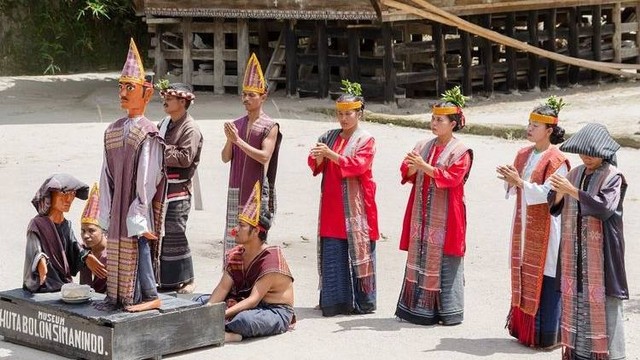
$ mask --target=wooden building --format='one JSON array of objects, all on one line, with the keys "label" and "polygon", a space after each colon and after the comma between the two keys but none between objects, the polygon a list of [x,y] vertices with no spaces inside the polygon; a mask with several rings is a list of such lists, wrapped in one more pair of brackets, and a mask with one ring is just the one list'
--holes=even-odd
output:
[{"label": "wooden building", "polygon": [[[450,21],[433,21],[399,9],[397,4],[414,4],[410,1],[380,0],[208,0],[138,0],[141,11],[152,35],[150,57],[154,58],[156,73],[173,81],[181,81],[212,89],[215,93],[240,92],[244,66],[251,52],[258,54],[272,92],[279,89],[290,95],[326,97],[339,89],[340,78],[360,82],[368,98],[384,98],[387,102],[403,96],[436,96],[452,85],[461,84],[466,94],[544,88],[602,79],[607,74],[572,65],[568,65],[504,45],[459,28]],[[640,64],[640,27],[636,14],[640,12],[640,1],[582,0],[431,0],[431,4],[469,22],[536,47],[577,58],[606,62]]]}]

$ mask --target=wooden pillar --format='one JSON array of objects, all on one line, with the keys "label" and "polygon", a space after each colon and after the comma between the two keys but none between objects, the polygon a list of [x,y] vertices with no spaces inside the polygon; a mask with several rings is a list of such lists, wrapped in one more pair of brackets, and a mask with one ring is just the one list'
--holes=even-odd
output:
[{"label": "wooden pillar", "polygon": [[[540,75],[539,58],[536,54],[528,53],[529,67],[528,77],[528,81],[529,89],[539,90],[540,86]],[[539,46],[538,25],[538,11],[534,10],[528,12],[528,25],[529,41],[530,45],[537,47]]]},{"label": "wooden pillar", "polygon": [[223,56],[225,45],[225,41],[223,27],[224,20],[221,18],[215,18],[213,26],[214,32],[214,94],[225,94],[224,82],[225,71],[225,62]]},{"label": "wooden pillar", "polygon": [[395,102],[396,74],[394,63],[393,41],[394,41],[392,25],[386,21],[382,26],[382,33],[384,46],[383,69],[385,82],[384,91],[384,98],[387,103]]},{"label": "wooden pillar", "polygon": [[636,18],[637,27],[636,34],[636,47],[639,51],[637,56],[636,59],[636,63],[640,64],[640,3],[639,1],[635,8]]},{"label": "wooden pillar", "polygon": [[319,20],[317,23],[317,38],[318,72],[318,78],[319,84],[318,93],[318,97],[323,98],[328,97],[329,93],[330,71],[328,63],[328,48],[327,27],[326,20]]},{"label": "wooden pillar", "polygon": [[[612,18],[614,25],[614,32],[613,36],[612,41],[614,56],[613,62],[617,63],[621,63],[622,32],[621,25],[621,3],[619,2],[613,3]],[[639,14],[636,14],[636,21],[640,21]]]},{"label": "wooden pillar", "polygon": [[192,17],[186,17],[182,19],[183,41],[183,83],[192,84],[193,73],[192,48],[192,41],[193,37],[192,30]]},{"label": "wooden pillar", "polygon": [[[516,52],[514,48],[507,46],[506,49],[506,61],[507,65],[506,84],[508,91],[515,91],[518,89],[517,78],[517,63]],[[506,17],[505,28],[506,36],[513,38],[515,37],[515,21],[516,17],[514,12],[509,12]]]},{"label": "wooden pillar", "polygon": [[297,59],[297,47],[298,43],[296,34],[295,33],[295,20],[285,20],[285,52],[286,74],[286,91],[289,96],[295,96],[297,93],[297,76],[298,72]]},{"label": "wooden pillar", "polygon": [[[592,6],[592,27],[593,33],[592,38],[592,42],[593,60],[597,61],[601,61],[602,55],[602,31],[601,18],[602,8],[600,4]],[[601,81],[601,72],[594,70],[592,73],[593,79],[598,82]]]},{"label": "wooden pillar", "polygon": [[356,82],[360,82],[360,68],[359,64],[360,46],[360,32],[356,29],[352,28],[347,30],[348,36],[348,47],[349,73],[350,81]]},{"label": "wooden pillar", "polygon": [[[240,19],[240,17],[237,21],[237,58],[238,94],[241,95],[243,91],[242,83],[243,83],[246,65],[248,61],[249,57],[249,37],[248,24],[246,19]],[[266,69],[262,69],[263,71]]]},{"label": "wooden pillar", "polygon": [[[569,37],[568,41],[569,51],[569,56],[575,57],[579,57],[579,31],[578,27],[579,19],[579,9],[576,7],[571,7],[568,9],[568,13]],[[579,67],[574,65],[570,65],[568,71],[568,79],[570,84],[577,84],[579,77]]]},{"label": "wooden pillar", "polygon": [[258,34],[259,48],[257,56],[260,62],[263,66],[267,66],[270,61],[270,57],[271,51],[270,53],[269,45],[268,30],[266,25],[266,21],[258,21]]},{"label": "wooden pillar", "polygon": [[437,76],[436,87],[437,95],[444,93],[447,89],[447,72],[445,58],[446,51],[445,47],[443,30],[443,26],[439,23],[433,23],[432,28],[432,32],[435,49],[434,58],[434,65],[436,72]]},{"label": "wooden pillar", "polygon": [[[548,40],[545,47],[548,51],[556,53],[556,28],[557,8],[547,10],[544,26],[547,34]],[[548,59],[547,72],[547,86],[552,88],[557,86],[557,63],[550,59]]]},{"label": "wooden pillar", "polygon": [[[485,71],[484,76],[484,90],[487,96],[491,96],[493,93],[494,82],[493,75],[493,57],[492,48],[493,44],[490,40],[483,38],[482,41],[482,60],[484,67]],[[491,14],[481,15],[481,23],[484,28],[491,30]]]},{"label": "wooden pillar", "polygon": [[164,57],[163,48],[164,50],[163,41],[162,43],[163,26],[159,24],[155,28],[156,38],[156,45],[154,49],[155,69],[155,75],[158,80],[166,76],[167,70],[167,63]]},{"label": "wooden pillar", "polygon": [[472,96],[472,81],[473,77],[472,60],[472,35],[465,31],[461,31],[462,50],[461,57],[461,61],[463,69],[462,89],[464,95],[468,96]]}]

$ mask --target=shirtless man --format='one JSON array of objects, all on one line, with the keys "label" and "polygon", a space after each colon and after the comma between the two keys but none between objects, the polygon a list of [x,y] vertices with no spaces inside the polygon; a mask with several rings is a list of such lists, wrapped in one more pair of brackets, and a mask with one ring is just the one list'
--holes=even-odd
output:
[{"label": "shirtless man", "polygon": [[[265,243],[271,223],[271,216],[267,209],[267,200],[260,202],[260,183],[258,182],[242,212],[238,217],[238,225],[232,232],[238,245],[227,253],[225,271],[219,283],[213,291],[208,301],[209,304],[226,301],[227,307],[225,313],[226,325],[225,342],[241,341],[243,338],[276,335],[287,331],[295,319],[293,306],[294,301],[293,278],[279,246],[270,246]],[[265,186],[264,192],[268,192],[268,186]]]}]

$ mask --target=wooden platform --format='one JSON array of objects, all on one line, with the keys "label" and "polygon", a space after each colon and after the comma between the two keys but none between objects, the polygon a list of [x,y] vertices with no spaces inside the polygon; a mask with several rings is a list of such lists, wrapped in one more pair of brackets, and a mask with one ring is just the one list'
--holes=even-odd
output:
[{"label": "wooden platform", "polygon": [[224,303],[219,303],[212,306],[202,306],[192,301],[160,294],[163,306],[160,310],[137,313],[129,313],[121,311],[99,311],[93,305],[103,300],[105,295],[95,294],[91,301],[80,304],[68,304],[62,301],[60,293],[32,294],[21,289],[0,292],[0,334],[7,341],[74,358],[91,359],[133,359],[160,358],[164,355],[211,345],[222,345],[224,341]]}]

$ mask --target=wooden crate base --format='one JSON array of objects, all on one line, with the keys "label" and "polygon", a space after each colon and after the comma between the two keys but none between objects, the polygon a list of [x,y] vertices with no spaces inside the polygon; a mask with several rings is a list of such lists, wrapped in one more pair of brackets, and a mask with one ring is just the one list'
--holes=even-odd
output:
[{"label": "wooden crate base", "polygon": [[104,299],[103,294],[95,294],[90,302],[79,304],[68,304],[62,301],[60,292],[52,293],[32,294],[21,289],[0,292],[0,334],[8,341],[73,358],[92,359],[131,359],[160,358],[164,355],[212,345],[222,345],[224,341],[224,303],[219,303],[212,306],[202,306],[189,300],[160,294],[163,306],[160,310],[132,313],[121,311],[100,311],[93,306]]}]

